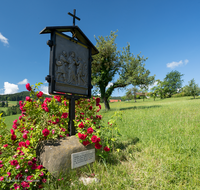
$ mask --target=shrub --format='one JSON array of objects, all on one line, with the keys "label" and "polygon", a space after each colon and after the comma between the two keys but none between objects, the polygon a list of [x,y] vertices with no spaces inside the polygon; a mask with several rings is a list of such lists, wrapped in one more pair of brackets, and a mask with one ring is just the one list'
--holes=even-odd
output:
[{"label": "shrub", "polygon": [[[37,189],[42,188],[42,184],[46,182],[46,176],[51,174],[39,164],[36,158],[36,149],[39,141],[50,139],[55,139],[69,136],[68,126],[69,116],[68,118],[69,106],[69,101],[63,96],[54,96],[51,98],[44,98],[42,91],[36,91],[41,83],[36,84],[34,88],[28,83],[26,86],[27,90],[31,92],[29,97],[27,96],[25,101],[19,101],[20,109],[22,114],[18,120],[13,121],[12,129],[8,131],[3,119],[0,117],[0,128],[1,132],[0,141],[0,152],[3,156],[0,161],[0,181],[1,181],[0,185],[1,189],[27,189]],[[97,150],[98,155],[105,159],[111,147],[107,138],[105,141],[103,136],[106,130],[110,130],[112,123],[109,123],[107,127],[101,127],[101,122],[102,116],[96,114],[101,110],[100,98],[93,98],[89,99],[80,99],[76,101],[75,124],[77,132],[76,136],[79,138],[81,143],[86,146],[92,143]]]}]

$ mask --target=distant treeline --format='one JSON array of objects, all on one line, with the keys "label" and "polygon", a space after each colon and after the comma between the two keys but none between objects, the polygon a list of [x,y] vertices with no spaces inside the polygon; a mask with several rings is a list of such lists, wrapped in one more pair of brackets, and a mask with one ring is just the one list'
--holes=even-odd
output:
[{"label": "distant treeline", "polygon": [[24,91],[23,92],[12,94],[10,94],[0,95],[0,101],[18,101],[23,100],[24,101],[26,97],[26,96],[30,96],[30,92]]},{"label": "distant treeline", "polygon": [[0,113],[3,113],[2,117],[7,116],[19,114],[21,114],[21,109],[20,111],[19,105],[14,105],[16,106],[8,107],[6,111],[0,110]]},{"label": "distant treeline", "polygon": [[120,96],[115,96],[117,97],[111,96],[110,100],[111,99],[120,100],[122,100]]},{"label": "distant treeline", "polygon": [[[23,92],[12,94],[10,94],[0,95],[0,101],[20,101],[20,100],[24,101],[26,98],[26,96],[30,96],[30,92],[24,91]],[[47,95],[43,94],[43,97],[50,97]]]},{"label": "distant treeline", "polygon": [[[25,101],[26,97],[29,96],[30,96],[30,92],[24,91],[23,92],[12,94],[0,95],[0,107],[7,107],[7,109],[5,110],[1,110],[0,108],[0,113],[3,113],[2,117],[6,116],[20,114],[21,112],[20,108],[19,107],[19,103],[17,103],[17,105],[10,107],[8,107],[8,102],[11,101],[17,101],[19,102],[20,100]],[[49,96],[44,94],[43,96],[45,97],[49,97]]]}]

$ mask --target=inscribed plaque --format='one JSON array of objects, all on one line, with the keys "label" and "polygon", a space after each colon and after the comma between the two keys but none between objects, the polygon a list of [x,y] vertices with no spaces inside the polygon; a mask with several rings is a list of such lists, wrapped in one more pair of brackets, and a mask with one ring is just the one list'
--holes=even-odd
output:
[{"label": "inscribed plaque", "polygon": [[71,167],[72,169],[83,166],[84,165],[86,165],[95,161],[95,149],[91,149],[89,150],[88,150],[76,153],[71,154]]}]

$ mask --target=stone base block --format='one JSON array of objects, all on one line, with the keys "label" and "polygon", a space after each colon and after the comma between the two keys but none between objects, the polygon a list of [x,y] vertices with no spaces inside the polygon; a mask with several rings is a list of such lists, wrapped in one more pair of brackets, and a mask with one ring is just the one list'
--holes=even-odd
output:
[{"label": "stone base block", "polygon": [[92,145],[85,146],[79,142],[79,139],[75,136],[70,136],[72,137],[67,137],[55,140],[51,140],[41,141],[38,145],[36,152],[38,161],[54,176],[58,176],[60,172],[64,172],[62,173],[68,172],[71,167],[71,154],[74,153],[87,150],[94,148],[94,146]]}]

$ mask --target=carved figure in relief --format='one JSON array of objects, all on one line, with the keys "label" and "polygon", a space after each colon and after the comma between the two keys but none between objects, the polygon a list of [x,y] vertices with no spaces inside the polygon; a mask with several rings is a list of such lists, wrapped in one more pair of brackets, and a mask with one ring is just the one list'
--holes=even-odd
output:
[{"label": "carved figure in relief", "polygon": [[83,67],[82,79],[84,82],[84,86],[87,86],[88,84],[88,70],[86,62],[84,60],[83,64],[84,62]]},{"label": "carved figure in relief", "polygon": [[77,85],[76,69],[77,61],[76,63],[75,56],[75,51],[74,53],[73,51],[69,53],[69,59],[68,57],[67,61],[69,65],[68,64],[69,74],[69,78],[68,83],[71,84],[71,83]]},{"label": "carved figure in relief", "polygon": [[77,57],[77,71],[78,85],[82,85],[84,83],[84,79],[82,78],[83,70],[82,68],[83,66],[81,62],[81,58],[79,57]]},{"label": "carved figure in relief", "polygon": [[59,80],[63,82],[63,79],[66,83],[66,75],[67,75],[65,67],[67,62],[66,57],[67,57],[67,53],[64,51],[63,51],[59,58],[60,59],[56,61],[57,68],[56,75],[56,80],[59,81]]}]

